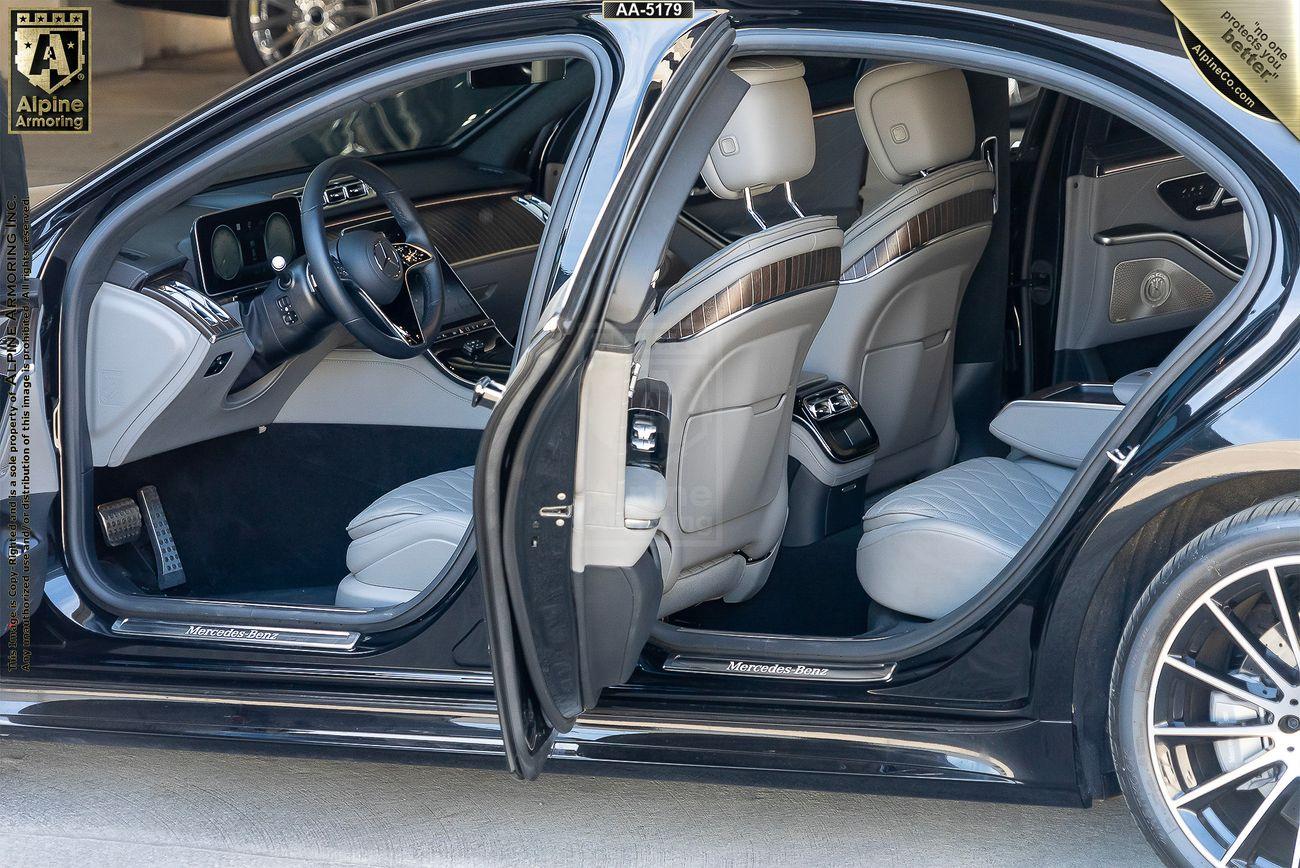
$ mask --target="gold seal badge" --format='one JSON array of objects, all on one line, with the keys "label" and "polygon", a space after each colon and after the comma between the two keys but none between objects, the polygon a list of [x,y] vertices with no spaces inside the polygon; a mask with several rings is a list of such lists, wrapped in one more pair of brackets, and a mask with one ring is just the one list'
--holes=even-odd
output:
[{"label": "gold seal badge", "polygon": [[1264,117],[1277,119],[1300,137],[1300,78],[1297,54],[1300,48],[1300,0],[1162,0],[1177,19],[1179,34],[1189,57],[1205,80],[1227,99],[1245,110]]},{"label": "gold seal badge", "polygon": [[90,8],[56,8],[31,10],[15,9],[10,14],[11,51],[10,58],[9,131],[13,133],[36,133],[59,132],[89,133],[90,126]]}]

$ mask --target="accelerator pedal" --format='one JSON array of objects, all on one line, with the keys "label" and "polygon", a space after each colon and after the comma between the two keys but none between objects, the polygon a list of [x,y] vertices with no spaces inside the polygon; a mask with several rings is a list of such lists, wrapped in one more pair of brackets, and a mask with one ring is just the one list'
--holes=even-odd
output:
[{"label": "accelerator pedal", "polygon": [[186,579],[180,556],[177,548],[156,487],[148,485],[138,489],[137,495],[144,527],[152,547],[157,572],[158,590],[165,590],[185,583]]},{"label": "accelerator pedal", "polygon": [[143,518],[139,507],[133,498],[123,498],[97,506],[96,511],[105,542],[113,548],[137,541],[140,537],[143,529]]}]

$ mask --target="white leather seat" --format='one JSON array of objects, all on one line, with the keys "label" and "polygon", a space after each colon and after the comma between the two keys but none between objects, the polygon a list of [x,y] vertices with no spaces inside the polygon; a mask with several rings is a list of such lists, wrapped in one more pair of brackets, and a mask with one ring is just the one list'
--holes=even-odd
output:
[{"label": "white leather seat", "polygon": [[942,617],[978,593],[1012,560],[1045,519],[1068,482],[1071,474],[1032,459],[1018,462],[1000,458],[977,458],[957,464],[887,495],[867,511],[857,552],[857,575],[871,599],[888,607],[913,616],[931,619]]},{"label": "white leather seat", "polygon": [[[666,473],[668,504],[655,543],[664,584],[661,617],[718,596],[732,603],[753,596],[767,579],[787,518],[786,470],[795,387],[809,346],[834,301],[843,235],[832,217],[798,217],[736,241],[695,267],[666,292],[639,337],[650,347],[646,376],[667,383],[672,400]],[[791,58],[755,57],[738,59],[729,67],[751,86],[709,152],[701,173],[711,192],[727,200],[764,193],[809,173],[815,157],[811,106],[801,63]]]},{"label": "white leather seat", "polygon": [[975,130],[969,91],[962,71],[918,63],[901,63],[874,68],[863,76],[854,91],[855,111],[871,160],[871,177],[881,176],[890,194],[848,229],[843,248],[841,287],[831,311],[808,356],[809,366],[851,386],[881,439],[868,484],[874,491],[949,465],[957,446],[951,394],[953,335],[962,297],[991,232],[995,178],[986,161],[975,158]]},{"label": "white leather seat", "polygon": [[465,467],[408,482],[376,500],[349,523],[347,530],[352,539],[347,554],[348,575],[339,583],[335,605],[353,608],[375,608],[399,604],[413,599],[436,580],[457,551],[473,518],[472,499],[474,467]]},{"label": "white leather seat", "polygon": [[1151,371],[1140,371],[1113,384],[1114,403],[1081,403],[1026,399],[1011,402],[990,422],[989,431],[1013,449],[1007,458],[985,457],[964,461],[890,493],[867,510],[857,553],[857,576],[870,597],[891,609],[930,620],[949,614],[994,580],[1038,530],[1098,440],[1106,437],[1128,401],[1148,381]]}]

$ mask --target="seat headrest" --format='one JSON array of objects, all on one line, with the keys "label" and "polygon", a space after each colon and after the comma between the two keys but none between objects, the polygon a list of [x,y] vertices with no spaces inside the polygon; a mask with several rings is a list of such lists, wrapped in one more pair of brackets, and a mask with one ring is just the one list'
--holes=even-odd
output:
[{"label": "seat headrest", "polygon": [[747,186],[754,194],[766,192],[775,186],[804,177],[814,166],[815,144],[811,103],[800,60],[783,57],[744,57],[731,62],[729,69],[751,85],[710,150],[700,174],[713,194],[724,199],[739,199]]},{"label": "seat headrest", "polygon": [[857,119],[871,158],[885,177],[896,184],[905,183],[922,172],[946,166],[969,158],[975,147],[975,130],[970,96],[965,77],[960,70],[913,62],[906,62],[878,67],[867,72],[854,88],[854,103]]}]

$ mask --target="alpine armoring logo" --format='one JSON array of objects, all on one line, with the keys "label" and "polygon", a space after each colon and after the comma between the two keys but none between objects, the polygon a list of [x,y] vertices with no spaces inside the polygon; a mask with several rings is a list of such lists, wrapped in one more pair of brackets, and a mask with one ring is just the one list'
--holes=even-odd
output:
[{"label": "alpine armoring logo", "polygon": [[10,133],[90,133],[90,12],[89,8],[15,9],[10,12],[10,47],[8,128]]}]

